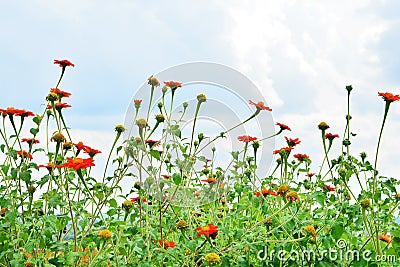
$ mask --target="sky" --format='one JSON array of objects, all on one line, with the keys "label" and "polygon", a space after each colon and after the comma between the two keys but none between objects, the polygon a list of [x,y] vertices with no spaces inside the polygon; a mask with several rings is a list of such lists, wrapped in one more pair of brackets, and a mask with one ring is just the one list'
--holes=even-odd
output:
[{"label": "sky", "polygon": [[[48,0],[14,1],[0,0],[0,68],[1,108],[12,106],[41,113],[48,90],[56,85],[60,69],[53,64],[53,59],[70,59],[76,66],[68,69],[60,88],[73,94],[67,102],[73,106],[64,112],[74,137],[104,152],[97,161],[103,163],[114,137],[114,126],[123,122],[132,98],[149,76],[179,64],[196,61],[214,62],[228,66],[246,75],[259,89],[273,112],[274,121],[288,124],[292,130],[286,136],[299,137],[302,142],[295,152],[309,154],[316,171],[322,159],[322,147],[317,126],[323,120],[331,126],[329,130],[342,136],[345,124],[346,104],[346,85],[353,85],[351,108],[351,131],[358,134],[352,140],[351,151],[355,154],[365,151],[373,162],[385,102],[376,94],[387,91],[398,94],[400,81],[399,16],[400,2],[394,0],[314,1],[267,1],[263,0],[235,1],[144,1],[122,0],[118,1],[84,0],[52,1]],[[397,177],[400,143],[396,141],[400,128],[400,103],[393,103],[386,124],[378,164],[382,175]],[[283,136],[279,136],[270,151],[283,145]],[[340,149],[337,141],[335,149]]]}]

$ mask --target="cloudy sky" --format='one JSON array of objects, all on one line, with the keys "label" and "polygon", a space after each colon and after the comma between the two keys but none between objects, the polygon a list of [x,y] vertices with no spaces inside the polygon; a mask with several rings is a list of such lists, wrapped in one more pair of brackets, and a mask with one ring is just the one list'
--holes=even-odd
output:
[{"label": "cloudy sky", "polygon": [[[94,147],[107,151],[114,136],[114,125],[124,122],[125,114],[133,96],[149,76],[172,66],[186,62],[203,61],[220,63],[240,71],[256,84],[273,110],[274,120],[288,124],[293,129],[287,136],[300,138],[303,142],[296,152],[309,154],[316,169],[321,161],[320,134],[315,125],[324,120],[331,126],[331,131],[342,136],[345,124],[346,100],[345,85],[353,84],[351,112],[352,116],[352,132],[357,133],[351,148],[355,154],[365,150],[372,160],[385,104],[377,95],[378,90],[399,93],[400,51],[398,47],[400,24],[398,13],[400,2],[380,0],[328,1],[267,1],[263,0],[241,1],[145,1],[123,0],[116,1],[90,0],[52,1],[48,0],[14,1],[0,0],[0,65],[1,109],[10,106],[41,112],[44,99],[50,88],[55,86],[60,69],[52,64],[54,59],[70,59],[76,67],[68,70],[60,88],[74,94],[68,102],[74,107],[64,112],[75,137]],[[400,143],[396,141],[400,131],[400,103],[393,103],[384,133],[380,162],[382,174],[397,177]],[[281,137],[276,139],[277,148],[283,144]]]}]

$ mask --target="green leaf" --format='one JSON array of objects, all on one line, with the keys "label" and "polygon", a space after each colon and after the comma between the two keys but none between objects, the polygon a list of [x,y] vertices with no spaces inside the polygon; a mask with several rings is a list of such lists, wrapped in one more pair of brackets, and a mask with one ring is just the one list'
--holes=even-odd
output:
[{"label": "green leaf", "polygon": [[326,195],[321,192],[316,192],[315,195],[316,200],[321,206],[325,206],[325,203]]},{"label": "green leaf", "polygon": [[39,128],[31,128],[30,131],[31,134],[35,136],[37,136],[35,135],[39,132]]},{"label": "green leaf", "polygon": [[9,174],[8,173],[9,167],[11,166],[7,165],[2,165],[1,167],[4,174],[5,175]]},{"label": "green leaf", "polygon": [[43,118],[42,116],[38,115],[37,115],[31,120],[34,120],[32,121],[36,123],[35,124],[39,126]]},{"label": "green leaf", "polygon": [[11,175],[13,179],[16,179],[17,177],[18,172],[16,168],[12,168],[11,171]]},{"label": "green leaf", "polygon": [[31,175],[30,171],[23,171],[25,172],[21,172],[20,175],[20,179],[25,182],[27,183],[31,183]]},{"label": "green leaf", "polygon": [[172,176],[172,178],[175,184],[178,185],[180,184],[182,180],[181,175],[180,175],[176,173],[175,172]]},{"label": "green leaf", "polygon": [[118,207],[117,201],[115,199],[111,199],[108,201],[111,207],[116,208]]},{"label": "green leaf", "polygon": [[337,240],[341,237],[345,230],[344,229],[343,225],[339,223],[337,223],[332,226],[331,231],[332,237],[336,240]]},{"label": "green leaf", "polygon": [[232,152],[231,153],[232,157],[236,160],[238,160],[239,152],[238,151],[234,151]]},{"label": "green leaf", "polygon": [[151,150],[149,153],[150,155],[158,160],[160,160],[160,157],[161,153],[157,150]]}]

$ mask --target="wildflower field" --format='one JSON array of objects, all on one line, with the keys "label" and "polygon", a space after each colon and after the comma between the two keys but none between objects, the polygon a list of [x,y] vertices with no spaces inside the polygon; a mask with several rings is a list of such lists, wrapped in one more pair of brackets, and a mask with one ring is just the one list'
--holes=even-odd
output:
[{"label": "wildflower field", "polygon": [[[134,128],[116,124],[114,142],[109,144],[110,152],[101,151],[73,138],[63,111],[70,108],[73,95],[62,88],[62,80],[67,72],[73,70],[74,64],[67,60],[55,60],[54,64],[62,71],[55,85],[43,99],[44,109],[34,112],[12,107],[1,108],[0,177],[0,266],[22,267],[27,266],[56,267],[63,266],[253,266],[400,266],[400,225],[396,220],[399,216],[400,194],[398,177],[383,177],[379,171],[379,146],[383,138],[386,119],[390,114],[390,106],[400,100],[400,96],[389,92],[377,92],[377,101],[382,101],[383,118],[376,130],[380,132],[375,155],[351,154],[351,110],[344,114],[344,129],[340,134],[331,130],[328,122],[315,122],[315,131],[320,132],[320,147],[324,155],[321,166],[311,166],[312,155],[303,154],[298,146],[301,142],[284,122],[275,122],[275,133],[270,136],[250,136],[245,133],[234,138],[242,147],[237,151],[226,151],[231,160],[229,166],[220,166],[215,158],[216,142],[222,140],[236,128],[256,118],[260,113],[271,112],[272,108],[255,99],[247,100],[254,112],[237,125],[213,137],[196,129],[196,122],[207,102],[207,95],[198,94],[194,114],[187,114],[188,103],[176,107],[173,100],[186,86],[178,81],[159,81],[156,76],[148,78],[149,99],[134,99]],[[286,146],[270,151],[276,159],[270,173],[264,177],[257,175],[259,148],[270,138],[280,139]],[[191,135],[183,135],[182,126],[187,115],[192,117]],[[96,155],[109,152],[105,166],[96,165]],[[348,85],[343,90],[350,108],[352,86]],[[92,174],[92,168],[99,168],[104,175],[99,177]],[[123,178],[131,181],[128,188],[121,188]],[[157,104],[154,95],[156,89],[163,96]],[[334,146],[341,147],[339,154],[330,153]],[[177,108],[181,111],[180,116],[173,116],[172,111]],[[206,158],[205,151],[213,156]],[[47,137],[39,140],[38,135]]]}]

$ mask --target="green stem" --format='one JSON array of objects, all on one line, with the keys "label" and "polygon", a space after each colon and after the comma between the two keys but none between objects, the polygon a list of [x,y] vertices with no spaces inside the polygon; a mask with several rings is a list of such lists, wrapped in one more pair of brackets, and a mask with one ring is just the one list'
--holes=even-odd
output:
[{"label": "green stem", "polygon": [[193,145],[194,137],[195,128],[196,124],[199,111],[201,103],[202,102],[198,101],[196,108],[193,124],[191,136],[191,141],[190,145],[189,154],[191,154],[192,149]]},{"label": "green stem", "polygon": [[121,132],[117,132],[117,134],[115,138],[112,146],[108,156],[104,171],[103,176],[103,184],[104,184],[106,176],[107,169],[111,158],[112,152],[113,151],[115,147],[117,142],[121,135]]}]

